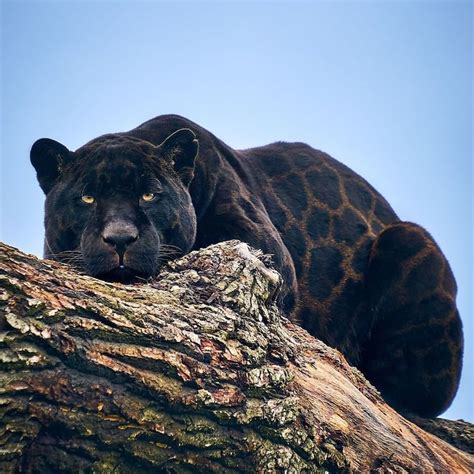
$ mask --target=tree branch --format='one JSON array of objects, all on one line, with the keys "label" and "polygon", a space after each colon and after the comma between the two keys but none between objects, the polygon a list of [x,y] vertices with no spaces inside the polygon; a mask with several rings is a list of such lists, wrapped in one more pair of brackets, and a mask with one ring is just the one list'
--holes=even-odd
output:
[{"label": "tree branch", "polygon": [[192,253],[169,264],[156,280],[146,285],[122,285],[103,282],[77,273],[59,263],[39,260],[0,243],[0,328],[1,386],[0,467],[1,472],[150,472],[318,472],[325,471],[400,472],[473,472],[474,458],[414,425],[391,409],[358,370],[349,366],[343,356],[282,317],[275,306],[281,281],[279,275],[265,265],[266,259],[243,244],[233,240]]}]

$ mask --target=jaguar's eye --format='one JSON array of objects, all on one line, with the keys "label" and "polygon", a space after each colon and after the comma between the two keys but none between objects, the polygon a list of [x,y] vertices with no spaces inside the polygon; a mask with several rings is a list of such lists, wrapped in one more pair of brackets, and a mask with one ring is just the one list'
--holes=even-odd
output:
[{"label": "jaguar's eye", "polygon": [[146,202],[149,202],[154,200],[156,196],[156,194],[154,193],[146,193],[142,195],[142,200]]},{"label": "jaguar's eye", "polygon": [[95,202],[95,198],[93,196],[89,195],[83,195],[81,198],[82,201],[87,204],[93,204]]}]

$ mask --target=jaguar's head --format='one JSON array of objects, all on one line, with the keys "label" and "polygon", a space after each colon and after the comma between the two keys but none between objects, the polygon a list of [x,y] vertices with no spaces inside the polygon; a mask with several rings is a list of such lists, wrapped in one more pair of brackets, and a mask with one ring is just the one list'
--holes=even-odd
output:
[{"label": "jaguar's head", "polygon": [[137,277],[146,278],[154,276],[163,262],[172,256],[187,253],[193,246],[196,234],[196,216],[188,189],[194,174],[194,166],[198,151],[198,142],[194,133],[188,129],[181,129],[172,134],[157,147],[148,142],[120,134],[103,136],[72,152],[63,145],[53,140],[44,138],[36,141],[31,150],[31,161],[36,170],[39,183],[46,195],[45,212],[45,257],[73,264],[92,276],[115,281],[130,281]]}]

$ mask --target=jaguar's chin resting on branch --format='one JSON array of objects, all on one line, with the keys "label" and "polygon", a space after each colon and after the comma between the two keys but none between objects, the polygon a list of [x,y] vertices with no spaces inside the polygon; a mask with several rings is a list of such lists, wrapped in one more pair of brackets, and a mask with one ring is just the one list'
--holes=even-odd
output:
[{"label": "jaguar's chin resting on branch", "polygon": [[463,341],[461,323],[455,304],[456,284],[447,260],[430,235],[418,225],[401,221],[383,197],[361,177],[331,157],[302,143],[278,143],[246,150],[234,150],[206,130],[186,119],[175,115],[158,116],[128,132],[104,135],[91,141],[74,152],[52,139],[40,139],[32,147],[31,160],[46,198],[45,235],[45,257],[73,264],[92,276],[125,282],[154,277],[164,262],[175,256],[225,240],[238,239],[272,256],[274,264],[284,279],[280,306],[287,316],[326,343],[340,350],[352,364],[360,368],[388,402],[400,411],[428,417],[436,416],[448,407],[456,393],[461,370]]}]

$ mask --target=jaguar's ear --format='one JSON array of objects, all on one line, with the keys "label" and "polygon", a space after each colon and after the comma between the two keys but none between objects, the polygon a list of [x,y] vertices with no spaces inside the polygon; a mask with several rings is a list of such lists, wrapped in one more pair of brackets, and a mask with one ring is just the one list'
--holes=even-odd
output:
[{"label": "jaguar's ear", "polygon": [[51,139],[43,138],[36,141],[31,148],[30,157],[31,162],[37,173],[37,178],[40,186],[46,195],[49,192],[62,172],[64,166],[72,160],[73,153],[60,143]]},{"label": "jaguar's ear", "polygon": [[198,154],[199,147],[199,143],[195,134],[191,129],[180,129],[169,136],[158,146],[160,155],[171,161],[174,167],[184,184],[188,186],[192,180],[194,175],[194,170],[195,160]]}]

